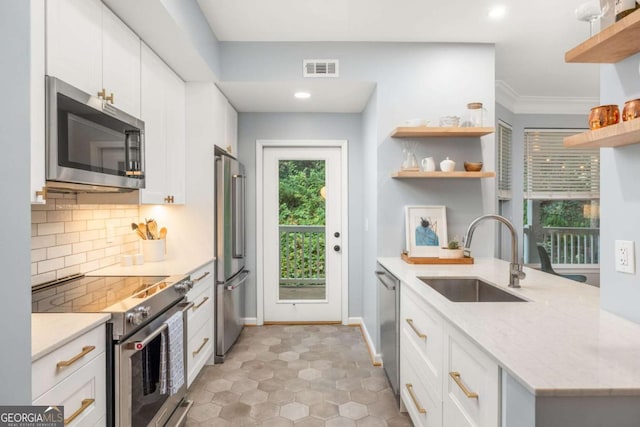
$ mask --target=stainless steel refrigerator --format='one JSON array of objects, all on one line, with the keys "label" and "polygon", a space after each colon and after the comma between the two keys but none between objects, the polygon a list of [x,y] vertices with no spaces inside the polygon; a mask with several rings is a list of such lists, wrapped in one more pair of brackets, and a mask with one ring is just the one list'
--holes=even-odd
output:
[{"label": "stainless steel refrigerator", "polygon": [[215,251],[216,262],[215,266],[216,282],[215,300],[216,312],[216,343],[215,358],[216,362],[223,362],[228,351],[237,339],[243,327],[243,316],[244,284],[248,277],[249,273],[245,268],[245,247],[246,243],[245,226],[245,182],[244,167],[236,159],[217,147],[215,153],[215,212],[216,216]]}]

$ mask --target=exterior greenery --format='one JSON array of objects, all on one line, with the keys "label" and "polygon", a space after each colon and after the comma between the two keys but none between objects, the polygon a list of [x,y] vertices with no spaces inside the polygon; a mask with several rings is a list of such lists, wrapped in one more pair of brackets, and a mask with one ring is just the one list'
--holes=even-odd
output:
[{"label": "exterior greenery", "polygon": [[[325,200],[321,195],[321,190],[325,185],[325,162],[320,160],[281,160],[279,166],[279,221],[281,226],[280,237],[280,269],[281,285],[296,286],[319,284],[324,284],[325,272]],[[303,231],[293,231],[282,229],[287,225],[310,226],[319,226],[313,229],[308,228]]]}]

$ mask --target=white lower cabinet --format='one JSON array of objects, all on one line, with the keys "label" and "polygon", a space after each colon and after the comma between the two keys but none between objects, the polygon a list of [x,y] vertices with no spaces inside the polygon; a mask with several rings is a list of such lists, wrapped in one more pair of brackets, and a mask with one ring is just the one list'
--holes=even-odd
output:
[{"label": "white lower cabinet", "polygon": [[416,293],[406,284],[401,287],[400,331],[401,389],[401,398],[414,424],[421,426],[456,427],[474,426],[479,427],[498,427],[500,423],[499,403],[500,399],[499,379],[500,375],[499,367],[493,360],[427,304],[425,300]]},{"label": "white lower cabinet", "polygon": [[443,413],[442,400],[438,388],[427,382],[425,375],[425,361],[420,352],[410,340],[406,330],[402,332],[401,343],[401,351],[406,350],[401,355],[401,375],[400,394],[406,408],[412,419],[414,425],[428,427],[441,427],[443,422]]},{"label": "white lower cabinet", "polygon": [[106,426],[106,364],[105,341],[105,328],[102,324],[97,327],[56,350],[33,362],[32,367],[32,387],[33,405],[64,406],[65,425],[74,426]]},{"label": "white lower cabinet", "polygon": [[444,426],[499,426],[499,366],[474,344],[449,325],[446,332],[447,342],[445,353],[445,371],[448,375],[445,379],[444,398]]},{"label": "white lower cabinet", "polygon": [[214,285],[213,264],[209,264],[197,270],[190,275],[191,279],[194,283],[194,287],[187,293],[187,299],[194,304],[187,313],[187,353],[186,357],[187,363],[187,386],[189,387],[195,379],[200,371],[213,355],[214,349]]}]

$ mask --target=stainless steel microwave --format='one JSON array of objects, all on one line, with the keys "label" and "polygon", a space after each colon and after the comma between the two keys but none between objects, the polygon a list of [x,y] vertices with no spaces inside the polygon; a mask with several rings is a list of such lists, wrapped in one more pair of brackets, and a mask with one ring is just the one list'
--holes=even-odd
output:
[{"label": "stainless steel microwave", "polygon": [[145,187],[144,162],[144,122],[121,111],[96,96],[90,95],[54,77],[46,76],[46,170],[47,188],[74,191],[129,191]]}]

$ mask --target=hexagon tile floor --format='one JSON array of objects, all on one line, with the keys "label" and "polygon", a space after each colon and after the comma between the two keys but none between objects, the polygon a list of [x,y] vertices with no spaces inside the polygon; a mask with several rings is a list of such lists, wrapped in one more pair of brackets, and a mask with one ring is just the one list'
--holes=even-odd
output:
[{"label": "hexagon tile floor", "polygon": [[382,368],[373,366],[359,328],[339,325],[288,326],[246,327],[224,363],[205,367],[189,389],[189,398],[195,401],[187,420],[186,426],[301,426],[413,426],[408,416],[398,411],[389,384]]}]

